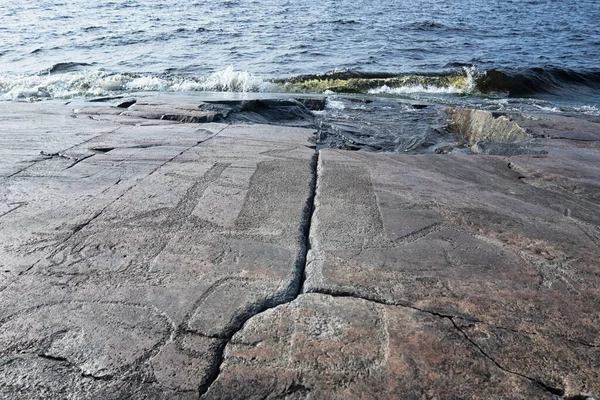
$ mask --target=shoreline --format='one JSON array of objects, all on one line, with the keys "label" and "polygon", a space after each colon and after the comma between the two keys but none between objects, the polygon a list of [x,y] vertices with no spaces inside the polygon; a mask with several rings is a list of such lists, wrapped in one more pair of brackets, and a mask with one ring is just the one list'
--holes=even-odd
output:
[{"label": "shoreline", "polygon": [[81,398],[296,398],[501,398],[596,399],[600,394],[600,117],[459,110],[448,112],[468,154],[405,154],[319,149],[314,140],[319,125],[308,110],[289,99],[299,97],[317,101],[308,107],[319,108],[320,96],[252,94],[244,103],[230,97],[202,101],[201,93],[188,96],[172,95],[117,99],[108,104],[85,102],[4,103],[0,119],[0,369],[0,387],[8,397]]}]

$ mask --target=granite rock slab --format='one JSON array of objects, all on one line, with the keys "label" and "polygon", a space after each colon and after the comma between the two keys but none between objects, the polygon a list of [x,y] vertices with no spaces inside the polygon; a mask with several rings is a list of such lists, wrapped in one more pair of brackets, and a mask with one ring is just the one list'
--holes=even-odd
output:
[{"label": "granite rock slab", "polygon": [[452,319],[475,346],[501,369],[534,380],[551,393],[569,396],[600,393],[600,260],[598,182],[598,153],[596,144],[551,139],[542,143],[547,155],[520,155],[512,157],[453,155],[408,156],[321,151],[319,158],[317,187],[304,291],[356,297],[384,304],[411,307]]},{"label": "granite rock slab", "polygon": [[4,104],[0,139],[6,154],[0,173],[0,398],[197,398],[200,389],[214,374],[225,343],[250,316],[297,296],[304,263],[309,204],[314,178],[314,151],[308,141],[314,130],[278,126],[180,123],[152,119],[142,112],[176,112],[191,109],[194,105],[148,100],[131,115],[107,105]]},{"label": "granite rock slab", "polygon": [[[532,114],[497,115],[471,110],[453,111],[465,139],[480,154],[408,155],[322,150],[316,154],[312,144],[314,116],[297,101],[200,101],[194,96],[148,96],[109,104],[7,103],[0,117],[0,389],[3,398],[254,399],[596,399],[600,392],[600,172],[599,123],[593,118]],[[507,139],[515,149],[502,151]],[[531,144],[535,152],[520,151]]]},{"label": "granite rock slab", "polygon": [[[245,398],[533,399],[595,399],[600,391],[600,268],[600,204],[597,197],[599,154],[596,140],[567,139],[567,134],[541,138],[535,132],[541,125],[531,123],[524,129],[505,117],[497,122],[533,138],[543,151],[538,154],[516,154],[509,157],[482,155],[423,155],[411,156],[323,150],[319,153],[315,199],[303,292],[292,302],[273,308],[250,319],[226,346],[219,374],[202,399]],[[537,115],[537,120],[558,130],[585,126],[588,137],[600,129],[595,121]],[[496,118],[490,114],[483,119],[491,123]],[[486,130],[476,123],[468,129]]]},{"label": "granite rock slab", "polygon": [[[596,198],[598,154],[597,143],[558,137],[539,140],[544,153],[506,157],[479,155],[432,155],[410,156],[324,150],[319,152],[315,200],[303,290],[294,301],[263,312],[248,320],[226,345],[219,375],[201,399],[269,398],[509,399],[597,399],[600,367],[599,226],[600,205]],[[577,120],[566,125],[598,129],[594,122]],[[532,136],[533,125],[526,132]]]},{"label": "granite rock slab", "polygon": [[443,399],[470,398],[490,399],[497,398],[548,398],[534,382],[498,369],[494,363],[482,355],[454,325],[451,320],[409,308],[385,305],[352,297],[317,294],[303,294],[291,303],[271,309],[250,320],[228,345],[219,377],[202,399],[235,399],[322,398],[339,399],[356,398],[407,399],[436,398]]}]

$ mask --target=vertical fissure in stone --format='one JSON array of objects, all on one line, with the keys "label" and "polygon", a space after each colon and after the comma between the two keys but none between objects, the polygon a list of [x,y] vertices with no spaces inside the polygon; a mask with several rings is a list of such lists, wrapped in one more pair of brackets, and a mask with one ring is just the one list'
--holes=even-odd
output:
[{"label": "vertical fissure in stone", "polygon": [[224,353],[227,345],[236,333],[243,329],[246,322],[250,319],[272,308],[294,301],[302,292],[304,284],[307,255],[310,248],[310,241],[309,237],[312,220],[315,208],[314,204],[316,195],[317,175],[317,169],[319,154],[317,150],[311,159],[311,179],[308,196],[303,210],[299,229],[300,237],[298,256],[295,264],[296,268],[295,275],[289,289],[288,295],[284,297],[285,301],[267,301],[254,313],[248,316],[238,329],[228,334],[223,343],[214,356],[214,361],[210,370],[208,380],[198,388],[199,398],[202,398],[210,389],[214,382],[218,379],[224,359]]},{"label": "vertical fissure in stone", "polygon": [[312,180],[311,178],[310,190],[303,214],[303,226],[301,227],[304,239],[301,251],[301,255],[298,261],[298,288],[295,294],[294,299],[298,297],[299,294],[303,292],[305,280],[306,280],[306,268],[308,253],[311,249],[310,232],[315,209],[315,203],[317,182],[318,176],[317,169],[319,157],[319,151],[317,150],[313,156],[311,162]]}]

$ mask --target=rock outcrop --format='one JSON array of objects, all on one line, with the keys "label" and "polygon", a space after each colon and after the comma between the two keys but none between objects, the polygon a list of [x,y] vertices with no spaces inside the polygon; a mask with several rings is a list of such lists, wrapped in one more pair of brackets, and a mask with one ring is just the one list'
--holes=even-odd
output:
[{"label": "rock outcrop", "polygon": [[541,151],[535,154],[485,155],[408,155],[322,150],[316,153],[310,142],[314,129],[261,124],[239,124],[247,117],[286,121],[293,125],[312,124],[312,114],[295,103],[270,106],[223,102],[202,102],[172,97],[129,100],[112,107],[97,103],[76,107],[53,103],[6,104],[0,117],[0,388],[3,398],[264,399],[286,398],[593,399],[600,394],[600,125],[592,119],[542,115],[511,115],[510,120],[468,111],[453,111],[459,125],[479,144],[532,138]]}]

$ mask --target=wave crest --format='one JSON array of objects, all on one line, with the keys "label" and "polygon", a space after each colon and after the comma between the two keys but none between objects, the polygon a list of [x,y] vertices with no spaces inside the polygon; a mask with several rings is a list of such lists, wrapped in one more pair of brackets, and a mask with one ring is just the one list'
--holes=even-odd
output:
[{"label": "wave crest", "polygon": [[307,75],[293,78],[286,81],[278,81],[284,91],[293,92],[322,92],[378,94],[434,93],[451,93],[456,94],[471,93],[475,87],[474,77],[477,71],[472,67],[462,69],[454,73],[440,74],[407,74],[397,75],[385,73],[364,73],[356,71],[334,71],[320,75]]},{"label": "wave crest", "polygon": [[33,75],[18,75],[10,73],[0,73],[0,100],[35,100],[40,99],[109,96],[130,92],[158,91],[165,92],[191,92],[200,91],[223,92],[262,92],[380,94],[392,95],[423,94],[485,95],[500,94],[515,97],[531,97],[537,94],[549,94],[553,96],[596,99],[600,97],[600,70],[588,71],[574,71],[548,67],[517,70],[505,70],[493,69],[481,72],[473,67],[463,67],[452,72],[424,74],[398,74],[344,70],[337,70],[322,74],[304,75],[276,80],[268,80],[245,71],[236,70],[231,66],[203,77],[193,77],[169,74],[155,75],[149,74],[111,73],[104,71],[81,69],[84,65],[77,63],[62,63],[50,69]]},{"label": "wave crest", "polygon": [[498,92],[507,93],[511,96],[519,97],[540,94],[559,94],[569,87],[577,86],[594,90],[600,90],[600,70],[586,71],[577,71],[552,67],[538,67],[518,70],[503,70],[493,69],[489,70],[477,77],[476,81],[477,89],[483,93]]},{"label": "wave crest", "polygon": [[6,73],[0,74],[0,100],[25,100],[48,99],[56,98],[61,99],[76,97],[103,96],[127,92],[154,91],[177,92],[205,91],[248,92],[263,92],[276,90],[273,84],[257,76],[244,71],[235,71],[232,65],[223,70],[203,77],[185,77],[173,75],[164,75],[160,76],[140,74],[112,73],[86,70],[59,73],[46,71],[35,75],[18,75]]}]

